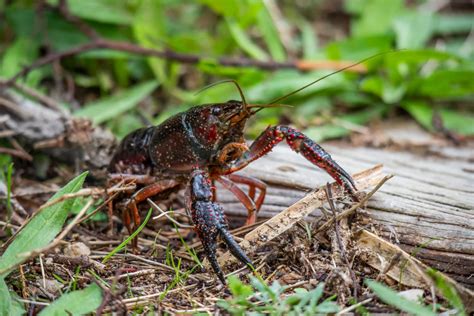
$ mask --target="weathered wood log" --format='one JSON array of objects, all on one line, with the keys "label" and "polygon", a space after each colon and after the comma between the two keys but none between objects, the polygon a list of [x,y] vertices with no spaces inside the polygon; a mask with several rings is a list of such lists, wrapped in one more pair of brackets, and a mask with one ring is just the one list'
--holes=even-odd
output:
[{"label": "weathered wood log", "polygon": [[[384,163],[384,172],[396,175],[382,187],[368,203],[367,214],[379,226],[382,236],[394,242],[399,242],[401,248],[414,255],[426,264],[444,272],[469,288],[474,288],[474,202],[474,177],[472,160],[469,154],[473,147],[450,150],[443,148],[444,156],[422,155],[406,152],[394,152],[381,149],[367,148],[338,147],[326,145],[327,151],[331,153],[334,159],[349,172],[353,173],[380,163]],[[248,166],[242,173],[259,178],[269,184],[266,199],[259,216],[263,218],[272,217],[304,196],[312,189],[332,180],[329,176],[293,152],[284,145],[280,145],[271,153]],[[218,198],[230,216],[244,217],[246,213],[232,195],[224,190],[219,190]],[[311,216],[319,216],[320,212],[316,211]]]}]

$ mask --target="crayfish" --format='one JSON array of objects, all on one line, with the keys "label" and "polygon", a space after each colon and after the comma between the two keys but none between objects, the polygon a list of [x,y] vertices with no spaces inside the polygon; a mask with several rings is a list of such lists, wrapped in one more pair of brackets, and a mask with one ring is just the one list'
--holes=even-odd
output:
[{"label": "crayfish", "polygon": [[[217,238],[221,237],[227,245],[232,254],[244,264],[252,268],[252,262],[230,234],[223,209],[215,200],[215,191],[213,183],[217,181],[234,194],[247,210],[246,224],[253,224],[265,198],[266,184],[258,179],[235,173],[262,156],[270,152],[274,146],[284,140],[296,152],[302,155],[313,164],[323,169],[356,200],[356,188],[353,179],[343,168],[338,165],[324,149],[301,132],[289,126],[270,126],[248,147],[244,138],[244,127],[249,118],[264,108],[278,106],[277,102],[329,76],[366,61],[366,59],[318,79],[299,89],[263,105],[247,103],[244,95],[236,81],[228,80],[236,85],[241,97],[240,101],[231,100],[224,103],[199,105],[168,119],[160,125],[135,130],[123,139],[109,165],[110,179],[133,179],[141,188],[126,199],[122,212],[123,223],[131,234],[133,221],[135,228],[141,223],[137,205],[151,197],[163,194],[186,186],[186,207],[191,216],[196,232],[202,243],[205,254],[221,282],[225,284],[225,278],[216,258]],[[243,184],[249,187],[248,194],[235,184]]]}]

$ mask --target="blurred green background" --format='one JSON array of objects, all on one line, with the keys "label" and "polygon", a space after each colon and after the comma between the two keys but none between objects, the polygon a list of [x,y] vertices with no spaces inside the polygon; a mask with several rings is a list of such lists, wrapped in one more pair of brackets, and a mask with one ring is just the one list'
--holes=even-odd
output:
[{"label": "blurred green background", "polygon": [[[243,57],[258,60],[332,60],[357,61],[377,53],[395,49],[405,50],[370,60],[366,74],[346,72],[335,75],[283,101],[295,107],[262,110],[250,123],[246,134],[253,138],[269,124],[290,123],[302,129],[311,137],[319,141],[343,136],[377,119],[396,116],[412,117],[428,130],[433,130],[432,118],[435,112],[439,114],[447,128],[464,135],[474,135],[473,101],[474,97],[474,9],[471,1],[359,0],[337,1],[309,0],[289,1],[259,0],[194,1],[158,0],[98,1],[68,0],[69,10],[105,38],[133,43],[144,47],[206,56],[205,61],[192,65],[108,50],[98,50],[74,56],[32,71],[21,82],[57,100],[75,115],[89,117],[97,124],[105,124],[120,138],[130,131],[151,122],[157,124],[173,114],[198,104],[224,102],[230,99],[240,99],[233,85],[219,85],[200,94],[194,93],[208,84],[223,79],[235,79],[241,84],[248,101],[264,103],[295,89],[331,71],[300,72],[296,70],[267,71],[254,68],[223,67],[215,61],[220,57]],[[0,1],[0,78],[9,78],[36,59],[49,53],[65,50],[90,41],[75,25],[70,23],[53,7],[58,1],[5,1]]]}]

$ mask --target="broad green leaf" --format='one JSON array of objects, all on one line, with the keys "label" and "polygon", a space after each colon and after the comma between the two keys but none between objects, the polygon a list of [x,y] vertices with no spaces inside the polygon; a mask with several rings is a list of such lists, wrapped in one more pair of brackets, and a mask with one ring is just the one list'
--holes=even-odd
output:
[{"label": "broad green leaf", "polygon": [[345,124],[349,125],[351,124],[362,125],[374,118],[379,117],[387,110],[387,106],[382,104],[375,104],[371,107],[351,114],[343,115],[337,117],[339,124],[333,123],[327,124],[319,126],[311,127],[304,130],[305,134],[312,139],[318,142],[329,139],[339,138],[350,134],[350,130],[343,125]]},{"label": "broad green leaf", "polygon": [[40,316],[58,315],[83,315],[94,312],[100,305],[102,301],[102,292],[99,286],[94,283],[83,290],[74,291],[63,295],[39,313]]},{"label": "broad green leaf", "polygon": [[246,298],[253,294],[254,292],[251,286],[243,284],[236,276],[232,275],[228,277],[229,289],[234,297]]},{"label": "broad green leaf", "polygon": [[474,96],[474,70],[460,70],[439,70],[434,72],[428,77],[419,79],[417,82],[416,89],[420,95],[428,96],[434,98],[452,98],[459,97]]},{"label": "broad green leaf", "polygon": [[[164,7],[159,0],[143,0],[138,8],[132,25],[134,37],[140,45],[146,48],[161,49],[165,48],[164,42],[167,38],[165,20]],[[167,74],[165,70],[166,62],[165,60],[151,57],[147,57],[147,61],[157,80],[163,83],[167,83]]]},{"label": "broad green leaf", "polygon": [[392,47],[392,35],[378,35],[376,36],[370,36],[353,38],[349,38],[344,40],[331,43],[326,46],[326,51],[329,58],[334,59],[350,59],[357,61],[379,53],[389,51]]},{"label": "broad green leaf", "polygon": [[[32,39],[24,37],[20,37],[11,44],[6,50],[1,61],[0,68],[0,77],[7,78],[13,76],[21,70],[27,65],[31,64],[37,57],[38,53],[38,43]],[[37,69],[29,73],[26,80],[26,83],[32,86],[36,86],[42,76],[42,71]]]},{"label": "broad green leaf", "polygon": [[156,81],[150,81],[138,85],[125,91],[109,97],[105,97],[99,100],[90,103],[86,105],[81,109],[75,112],[73,115],[90,118],[94,123],[99,124],[115,117],[134,108],[137,104],[150,94],[157,88],[158,84]]},{"label": "broad green leaf", "polygon": [[264,51],[252,41],[248,35],[246,34],[244,29],[240,26],[238,22],[232,19],[226,18],[226,22],[230,32],[232,36],[241,49],[243,50],[252,57],[258,60],[267,60],[268,56],[265,51]]},{"label": "broad green leaf", "polygon": [[397,40],[397,48],[408,48],[415,49],[422,48],[432,36],[434,27],[434,15],[431,13],[427,13],[412,11],[399,16],[394,20],[393,27],[395,31]]},{"label": "broad green leaf", "polygon": [[392,0],[388,1],[384,0],[368,0],[364,5],[359,19],[352,23],[352,34],[357,37],[375,35],[380,35],[385,34],[389,31],[393,21],[403,10],[404,2],[403,0]]},{"label": "broad green leaf", "polygon": [[426,103],[422,101],[407,101],[402,104],[403,108],[420,124],[426,129],[432,131],[433,129],[432,123],[433,109]]},{"label": "broad green leaf", "polygon": [[305,59],[315,59],[320,56],[318,56],[318,38],[313,25],[306,20],[302,20],[299,24],[300,29],[301,29],[303,57]]},{"label": "broad green leaf", "polygon": [[30,22],[35,20],[36,13],[33,8],[27,8],[12,6],[7,6],[4,12],[5,16],[5,19],[10,27],[13,29],[18,39],[27,37],[28,38],[32,38],[35,36],[35,32],[34,23]]},{"label": "broad green leaf", "polygon": [[13,303],[7,286],[5,282],[3,277],[0,277],[0,315],[10,315]]},{"label": "broad green leaf", "polygon": [[361,90],[363,91],[372,93],[378,96],[387,104],[393,104],[397,103],[401,100],[404,95],[406,91],[406,87],[403,83],[396,85],[385,79],[379,76],[371,76],[362,81],[361,86]]},{"label": "broad green leaf", "polygon": [[365,282],[370,289],[384,302],[401,310],[410,314],[424,316],[434,316],[436,315],[432,310],[425,306],[419,304],[415,302],[409,300],[401,296],[395,291],[375,281],[371,280],[366,280]]},{"label": "broad green leaf", "polygon": [[[3,278],[20,263],[24,262],[26,253],[46,247],[55,237],[60,232],[74,202],[74,199],[67,199],[44,209],[34,216],[24,228],[20,231],[16,237],[8,247],[0,259],[0,270],[2,273]],[[87,175],[86,171],[72,180],[54,195],[49,201],[56,199],[66,194],[76,192],[81,189],[83,183]]]},{"label": "broad green leaf", "polygon": [[[439,112],[445,128],[466,135],[474,135],[474,117],[473,113],[462,113],[447,109],[440,109]],[[432,106],[422,101],[405,101],[401,106],[425,128],[431,131],[433,130],[432,121],[434,111]]]},{"label": "broad green leaf", "polygon": [[359,14],[363,13],[365,6],[372,0],[347,0],[345,1],[344,2],[344,9],[349,13],[355,14]]},{"label": "broad green leaf", "polygon": [[315,310],[317,314],[330,314],[337,313],[340,309],[336,302],[329,301],[325,301],[323,302],[317,306]]},{"label": "broad green leaf", "polygon": [[[85,1],[83,0],[67,0],[68,8],[72,14],[81,18],[106,23],[127,25],[131,23],[133,14],[128,8],[128,1],[104,0]],[[48,0],[48,4],[57,5],[59,0]]]},{"label": "broad green leaf", "polygon": [[259,14],[257,19],[258,27],[262,34],[269,51],[273,59],[277,61],[282,61],[286,60],[286,54],[280,38],[279,33],[271,16],[270,15],[266,6],[263,6]]},{"label": "broad green leaf", "polygon": [[17,299],[21,298],[14,292],[10,292],[12,303],[10,312],[9,316],[21,316],[26,314],[25,308],[24,307],[24,303],[23,303]]},{"label": "broad green leaf", "polygon": [[199,2],[208,6],[211,10],[220,15],[226,16],[229,17],[239,18],[240,14],[240,11],[242,7],[242,2],[238,0],[217,1],[211,0],[199,0]]},{"label": "broad green leaf", "polygon": [[470,13],[464,14],[460,12],[456,12],[456,14],[440,14],[436,16],[436,20],[434,24],[434,31],[439,34],[467,33],[474,27],[474,14]]},{"label": "broad green leaf", "polygon": [[419,63],[426,62],[431,60],[444,61],[451,60],[460,62],[463,61],[460,57],[450,53],[427,48],[428,49],[408,50],[399,51],[393,54],[388,54],[384,57],[387,64],[413,63]]},{"label": "broad green leaf", "polygon": [[[301,73],[293,71],[279,71],[265,81],[246,90],[247,99],[253,102],[268,102],[273,99],[279,97],[304,86],[309,83],[329,73],[330,72],[314,72],[309,74],[303,75]],[[316,92],[321,92],[326,90],[337,91],[347,89],[354,87],[354,83],[347,79],[348,74],[337,74],[327,78],[310,87],[299,92],[295,97],[300,98],[307,96]],[[283,103],[290,104],[291,99],[283,100]]]},{"label": "broad green leaf", "polygon": [[312,127],[308,128],[303,131],[307,136],[316,142],[320,142],[324,140],[340,138],[349,135],[350,131],[342,126],[338,126],[333,124],[327,124],[325,125]]}]

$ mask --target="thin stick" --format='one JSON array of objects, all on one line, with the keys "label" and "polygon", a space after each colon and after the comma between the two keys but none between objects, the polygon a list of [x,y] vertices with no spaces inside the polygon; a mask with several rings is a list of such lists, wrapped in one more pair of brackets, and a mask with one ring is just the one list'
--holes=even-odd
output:
[{"label": "thin stick", "polygon": [[374,299],[372,298],[370,298],[350,306],[338,312],[336,315],[344,315],[344,314],[356,309],[361,306],[370,302]]},{"label": "thin stick", "polygon": [[349,209],[339,214],[334,218],[331,218],[317,229],[315,233],[316,234],[323,231],[328,229],[332,225],[335,220],[339,220],[350,215],[351,214],[373,196],[380,188],[384,183],[393,177],[393,175],[387,175],[382,178],[379,183],[375,186],[373,190],[371,191],[363,198],[357,203]]},{"label": "thin stick", "polygon": [[43,254],[40,254],[39,257],[41,272],[42,274],[43,288],[46,289],[46,283],[45,272],[42,258]]},{"label": "thin stick", "polygon": [[194,228],[194,226],[183,224],[180,223],[174,219],[170,216],[167,214],[171,214],[175,212],[173,211],[168,211],[166,212],[162,210],[159,206],[150,199],[148,197],[147,201],[152,208],[160,212],[161,214],[157,216],[153,217],[153,221],[154,220],[158,219],[164,216],[165,217],[179,227],[184,228]]}]

